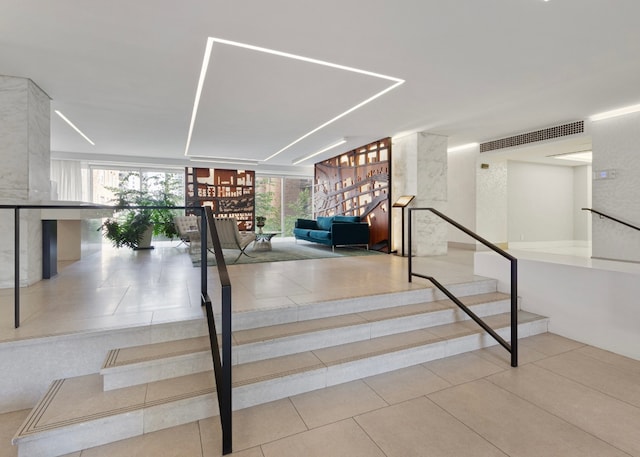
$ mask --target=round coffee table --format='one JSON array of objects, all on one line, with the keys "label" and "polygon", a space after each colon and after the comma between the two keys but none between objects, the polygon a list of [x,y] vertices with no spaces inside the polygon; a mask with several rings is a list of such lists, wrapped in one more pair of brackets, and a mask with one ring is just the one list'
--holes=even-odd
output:
[{"label": "round coffee table", "polygon": [[262,233],[256,233],[256,238],[254,242],[253,249],[255,251],[272,251],[271,239],[282,232],[264,232]]}]

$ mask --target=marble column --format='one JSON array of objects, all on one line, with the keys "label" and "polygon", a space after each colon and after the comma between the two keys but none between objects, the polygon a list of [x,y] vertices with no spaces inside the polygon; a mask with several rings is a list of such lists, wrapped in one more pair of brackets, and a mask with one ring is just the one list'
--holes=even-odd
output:
[{"label": "marble column", "polygon": [[[0,162],[0,203],[5,204],[36,203],[50,199],[50,98],[31,80],[23,78],[0,76]],[[42,251],[40,210],[21,210],[21,250],[20,254],[21,272],[21,284],[25,285],[35,283],[42,278]],[[14,216],[12,210],[1,210],[0,230],[3,235],[0,239],[0,287],[12,287],[14,283],[13,267],[14,263]]]},{"label": "marble column", "polygon": [[[402,195],[416,195],[411,207],[432,207],[446,214],[447,196],[447,150],[448,138],[444,136],[421,132],[393,139],[392,150],[392,202]],[[413,232],[413,254],[418,256],[443,255],[447,254],[447,224],[436,216],[429,212],[418,212],[412,220]],[[394,210],[393,219],[393,233],[392,248],[401,252],[401,210]],[[408,243],[404,251],[408,254]],[[407,210],[407,223],[409,215]]]}]

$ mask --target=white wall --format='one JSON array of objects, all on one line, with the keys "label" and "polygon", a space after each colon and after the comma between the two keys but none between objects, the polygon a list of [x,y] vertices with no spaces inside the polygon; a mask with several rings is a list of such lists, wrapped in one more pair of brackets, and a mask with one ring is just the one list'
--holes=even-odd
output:
[{"label": "white wall", "polygon": [[[593,147],[593,172],[612,169],[617,172],[615,179],[597,180],[593,181],[593,208],[634,225],[640,226],[640,113],[636,113],[591,123],[591,128]],[[592,253],[593,257],[640,262],[640,232],[610,220],[593,217],[593,244]]]},{"label": "white wall", "polygon": [[530,242],[572,240],[574,235],[574,173],[571,167],[508,161],[508,240],[517,242],[521,241]]},{"label": "white wall", "polygon": [[574,198],[574,210],[573,214],[574,230],[573,240],[586,241],[591,241],[592,215],[587,211],[583,211],[582,208],[592,208],[592,167],[589,165],[585,166],[573,167],[573,178],[574,188],[573,192]]},{"label": "white wall", "polygon": [[[584,259],[582,264],[564,264],[533,258],[523,258],[518,258],[518,295],[521,299],[521,309],[551,318],[548,331],[556,334],[640,360],[640,315],[637,308],[638,297],[640,293],[640,270],[639,265]],[[509,293],[510,289],[510,277],[509,262],[494,253],[482,252],[475,254],[475,274],[498,279],[500,291]]]},{"label": "white wall", "polygon": [[[449,176],[447,184],[448,188],[448,204],[447,215],[469,229],[475,232],[476,226],[476,163],[478,155],[478,147],[460,151],[448,153],[448,172]],[[451,242],[468,244],[473,247],[474,243],[473,239],[454,227],[449,226],[448,239]]]}]

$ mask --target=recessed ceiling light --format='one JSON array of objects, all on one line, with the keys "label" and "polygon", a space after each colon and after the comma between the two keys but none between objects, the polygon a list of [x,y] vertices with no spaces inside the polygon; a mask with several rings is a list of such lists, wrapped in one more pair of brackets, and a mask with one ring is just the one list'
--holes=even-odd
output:
[{"label": "recessed ceiling light", "polygon": [[589,118],[593,121],[597,121],[633,113],[640,111],[640,104],[636,104],[638,105],[633,105],[621,108],[600,113],[594,115]]},{"label": "recessed ceiling light", "polygon": [[61,118],[78,133],[88,142],[95,147],[95,143],[76,126],[65,116],[58,110],[54,110],[55,113]]},{"label": "recessed ceiling light", "polygon": [[344,139],[343,139],[339,141],[326,147],[321,150],[309,155],[299,159],[294,160],[291,164],[296,165],[309,159],[339,146],[343,144],[348,140]]},{"label": "recessed ceiling light", "polygon": [[201,95],[211,55],[213,44],[217,43],[242,48],[273,55],[320,65],[373,77],[384,79],[393,82],[390,86],[386,88],[308,132],[279,150],[272,154],[262,161],[268,161],[294,145],[325,127],[376,99],[404,83],[402,79],[351,67],[293,54],[233,41],[213,37],[209,37],[207,42],[195,98],[185,151],[185,156],[188,156],[189,149],[196,118]]}]

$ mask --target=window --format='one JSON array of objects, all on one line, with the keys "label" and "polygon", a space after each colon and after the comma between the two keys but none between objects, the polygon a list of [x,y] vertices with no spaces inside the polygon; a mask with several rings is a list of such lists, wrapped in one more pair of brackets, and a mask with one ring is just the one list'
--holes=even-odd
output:
[{"label": "window", "polygon": [[91,167],[91,202],[98,204],[115,204],[113,192],[108,188],[118,188],[126,178],[126,187],[133,189],[140,189],[142,181],[148,185],[150,190],[159,190],[160,183],[165,183],[170,182],[175,183],[175,187],[181,197],[180,205],[184,204],[184,170],[159,170],[135,168],[105,168]]},{"label": "window", "polygon": [[256,174],[256,216],[266,217],[264,231],[273,231],[282,232],[282,236],[293,236],[294,225],[297,218],[312,218],[311,195],[313,182],[312,178],[267,177]]}]

